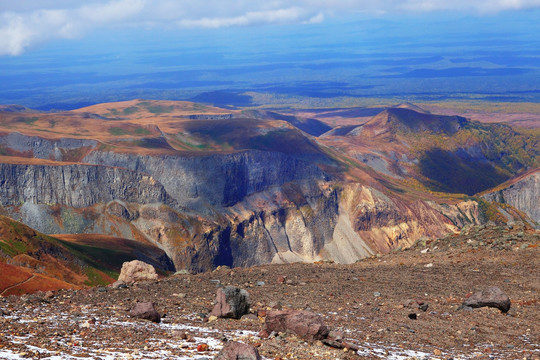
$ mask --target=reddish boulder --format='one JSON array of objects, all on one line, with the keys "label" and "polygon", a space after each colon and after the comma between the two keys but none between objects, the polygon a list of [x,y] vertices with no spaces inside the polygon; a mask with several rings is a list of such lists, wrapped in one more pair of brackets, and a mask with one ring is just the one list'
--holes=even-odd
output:
[{"label": "reddish boulder", "polygon": [[248,291],[231,286],[217,289],[215,305],[209,316],[215,316],[221,318],[229,318],[240,319],[241,317],[249,312],[249,296]]},{"label": "reddish boulder", "polygon": [[228,342],[220,352],[215,358],[215,360],[260,360],[262,359],[258,352],[256,348],[250,345],[238,342],[231,341],[233,342]]},{"label": "reddish boulder", "polygon": [[492,307],[497,308],[506,314],[510,308],[511,302],[508,296],[501,290],[497,287],[491,287],[481,291],[477,292],[473,294],[469,297],[465,299],[462,305],[463,308],[469,308]]},{"label": "reddish boulder", "polygon": [[264,331],[269,334],[273,331],[280,332],[287,332],[292,333],[307,341],[323,340],[328,337],[330,330],[324,323],[321,316],[309,311],[287,310],[281,311],[271,311],[267,312]]},{"label": "reddish boulder", "polygon": [[161,316],[156,310],[152,302],[146,302],[142,303],[137,303],[135,307],[131,310],[130,315],[133,317],[147,320],[158,323],[161,321]]}]

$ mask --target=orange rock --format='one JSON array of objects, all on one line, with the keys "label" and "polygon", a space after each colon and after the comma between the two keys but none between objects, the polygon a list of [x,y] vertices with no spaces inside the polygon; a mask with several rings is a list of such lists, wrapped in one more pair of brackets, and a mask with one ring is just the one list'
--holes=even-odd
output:
[{"label": "orange rock", "polygon": [[197,347],[197,351],[200,352],[204,352],[209,350],[209,346],[208,345],[203,343],[203,344],[198,345]]}]

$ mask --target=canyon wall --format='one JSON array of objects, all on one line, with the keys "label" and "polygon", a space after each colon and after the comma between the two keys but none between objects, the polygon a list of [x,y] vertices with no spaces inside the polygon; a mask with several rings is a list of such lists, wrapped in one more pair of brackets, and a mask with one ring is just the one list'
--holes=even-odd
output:
[{"label": "canyon wall", "polygon": [[504,204],[508,204],[525,213],[538,224],[540,224],[540,169],[536,169],[518,180],[503,188],[489,193],[483,196],[486,200],[498,202]]},{"label": "canyon wall", "polygon": [[327,174],[307,158],[275,152],[252,150],[218,154],[176,155],[147,155],[99,151],[93,142],[74,139],[50,140],[16,134],[0,137],[0,144],[16,147],[16,151],[37,158],[67,161],[67,157],[79,156],[78,164],[39,165],[31,164],[0,164],[0,203],[4,213],[44,233],[99,233],[151,242],[165,251],[178,269],[187,269],[194,272],[209,270],[221,265],[236,266],[249,266],[266,263],[311,262],[323,260],[348,263],[376,254],[407,247],[420,238],[441,236],[470,224],[478,223],[478,206],[472,201],[451,205],[406,198],[390,191],[382,191],[362,184],[338,181]]}]

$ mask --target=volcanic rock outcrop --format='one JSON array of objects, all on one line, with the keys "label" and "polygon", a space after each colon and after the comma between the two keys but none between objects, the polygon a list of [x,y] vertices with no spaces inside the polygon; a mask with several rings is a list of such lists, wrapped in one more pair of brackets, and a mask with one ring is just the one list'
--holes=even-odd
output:
[{"label": "volcanic rock outcrop", "polygon": [[508,184],[501,189],[488,193],[483,196],[487,200],[510,205],[522,211],[539,224],[540,224],[540,169],[535,169],[520,177],[514,181]]}]

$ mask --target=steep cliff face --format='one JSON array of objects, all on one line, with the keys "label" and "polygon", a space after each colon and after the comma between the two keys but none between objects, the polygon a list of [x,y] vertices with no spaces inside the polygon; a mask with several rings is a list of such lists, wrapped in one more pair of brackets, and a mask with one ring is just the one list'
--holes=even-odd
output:
[{"label": "steep cliff face", "polygon": [[[185,240],[181,245],[170,246],[177,250],[174,256],[175,266],[193,271],[206,270],[220,265],[237,266],[249,266],[264,263],[312,262],[320,260],[334,261],[340,263],[352,263],[373,254],[386,253],[398,247],[406,248],[420,238],[438,236],[457,231],[464,225],[478,223],[478,208],[475,202],[469,201],[453,205],[439,205],[421,201],[411,202],[394,200],[372,188],[354,184],[337,187],[333,183],[321,182],[289,185],[249,196],[242,202],[227,209],[226,216],[213,223],[201,223],[187,230]],[[165,233],[160,237],[165,244],[176,241]]]},{"label": "steep cliff face", "polygon": [[[455,231],[466,224],[473,224],[478,223],[478,211],[477,204],[472,201],[462,202],[455,205],[448,205],[442,206],[435,203],[421,200],[405,200],[397,196],[391,197],[375,189],[358,184],[350,184],[344,188],[340,195],[340,216],[346,220],[346,232],[351,234],[351,246],[355,245],[357,249],[345,262],[351,262],[370,254],[381,253],[387,253],[396,248],[404,248],[408,247],[421,237],[437,237]],[[343,249],[342,243],[335,249]],[[364,252],[358,251],[361,249],[368,250]],[[344,251],[345,255],[352,253]],[[339,238],[334,236],[334,241]]]},{"label": "steep cliff face", "polygon": [[[9,216],[20,220],[39,231],[47,233],[87,233],[92,232],[110,234],[95,222],[106,205],[114,201],[122,203],[133,203],[137,207],[142,205],[155,203],[176,206],[176,202],[167,194],[163,186],[150,176],[119,168],[87,165],[68,165],[56,166],[13,164],[0,164],[0,204]],[[137,216],[137,212],[133,210],[131,216]]]},{"label": "steep cliff face", "polygon": [[201,208],[206,205],[227,207],[243,200],[246,196],[287,182],[308,179],[315,181],[327,178],[325,174],[315,165],[282,153],[251,150],[242,152],[201,156],[143,156],[135,154],[125,154],[110,152],[95,151],[86,156],[83,161],[87,163],[126,168],[136,172],[149,174],[161,183],[169,194],[182,206],[194,208]]},{"label": "steep cliff face", "polygon": [[[476,220],[474,205],[442,206],[421,201],[412,202],[390,197],[375,189],[357,184],[340,185],[333,181],[327,181],[323,171],[282,155],[256,152],[227,155],[224,159],[210,156],[206,158],[132,157],[128,154],[101,153],[102,159],[127,168],[92,165],[69,165],[57,166],[0,164],[0,203],[8,214],[43,232],[50,233],[98,233],[152,242],[167,253],[178,269],[185,268],[195,272],[208,270],[220,265],[249,266],[265,263],[311,262],[321,260],[350,263],[377,253],[386,253],[397,247],[407,247],[422,236],[439,236]],[[148,172],[163,180],[174,194],[175,199],[160,182]],[[200,206],[189,209],[184,206],[196,203]],[[460,210],[469,206],[468,212]]]},{"label": "steep cliff face", "polygon": [[78,208],[88,207],[98,203],[105,203],[116,199],[143,204],[155,202],[164,203],[172,203],[163,186],[157,182],[150,176],[119,168],[85,165],[71,165],[55,166],[8,164],[0,164],[0,204],[4,206],[9,205],[20,205],[28,202],[35,204],[56,204]]},{"label": "steep cliff face", "polygon": [[23,154],[29,157],[59,161],[75,161],[80,160],[84,153],[96,147],[98,142],[94,140],[75,139],[65,138],[55,140],[51,140],[35,136],[30,136],[24,135],[18,132],[13,132],[0,137],[0,148],[9,149],[10,152],[17,154]]},{"label": "steep cliff face", "polygon": [[525,213],[533,220],[540,225],[540,169],[535,170],[530,172],[521,178],[517,179],[501,189],[489,193],[482,196],[487,200],[504,204],[508,204]]}]

